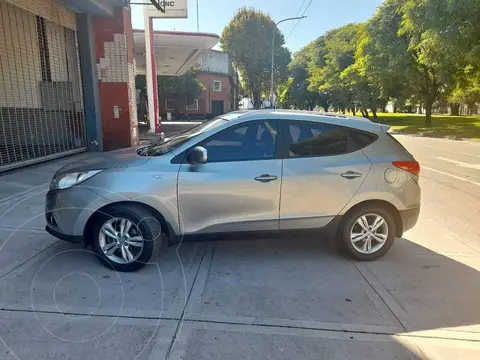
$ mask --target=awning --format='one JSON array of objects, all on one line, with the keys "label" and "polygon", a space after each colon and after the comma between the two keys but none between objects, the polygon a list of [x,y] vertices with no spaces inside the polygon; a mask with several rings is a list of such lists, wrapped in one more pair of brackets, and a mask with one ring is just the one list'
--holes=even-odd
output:
[{"label": "awning", "polygon": [[60,2],[72,10],[78,13],[88,13],[93,15],[102,16],[114,16],[116,6],[117,7],[123,7],[128,5],[129,0],[61,0]]},{"label": "awning", "polygon": [[[156,60],[157,75],[182,75],[193,66],[204,50],[212,49],[219,41],[219,36],[215,34],[207,33],[177,32],[165,31],[154,31],[154,44]],[[146,73],[145,40],[144,30],[133,29],[134,45],[134,50],[137,74],[143,75]]]}]

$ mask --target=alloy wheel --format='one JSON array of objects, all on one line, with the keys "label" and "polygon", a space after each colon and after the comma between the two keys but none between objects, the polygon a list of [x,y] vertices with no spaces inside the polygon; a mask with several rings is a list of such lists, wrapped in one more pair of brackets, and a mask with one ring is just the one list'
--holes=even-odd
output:
[{"label": "alloy wheel", "polygon": [[119,264],[128,264],[134,262],[141,255],[144,245],[144,240],[137,226],[131,221],[125,218],[118,217],[107,220],[102,226],[99,233],[99,242],[100,248],[105,256],[112,261]]},{"label": "alloy wheel", "polygon": [[350,240],[354,248],[359,252],[365,254],[373,254],[382,248],[386,242],[389,234],[388,224],[382,216],[374,213],[370,213],[361,216],[355,221],[350,232]]}]

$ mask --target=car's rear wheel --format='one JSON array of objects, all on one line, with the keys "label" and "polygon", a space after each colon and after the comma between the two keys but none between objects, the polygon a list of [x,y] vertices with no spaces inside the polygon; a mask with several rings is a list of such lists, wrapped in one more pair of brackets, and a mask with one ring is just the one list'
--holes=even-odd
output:
[{"label": "car's rear wheel", "polygon": [[396,224],[394,218],[390,212],[382,207],[374,206],[367,206],[357,209],[346,215],[341,232],[341,238],[343,246],[349,255],[355,259],[367,261],[375,260],[385,255],[392,246],[396,232]]},{"label": "car's rear wheel", "polygon": [[134,205],[119,205],[112,207],[98,217],[94,225],[92,244],[94,250],[103,264],[118,271],[127,272],[135,271],[145,266],[153,255],[161,245],[161,225],[146,208]]}]

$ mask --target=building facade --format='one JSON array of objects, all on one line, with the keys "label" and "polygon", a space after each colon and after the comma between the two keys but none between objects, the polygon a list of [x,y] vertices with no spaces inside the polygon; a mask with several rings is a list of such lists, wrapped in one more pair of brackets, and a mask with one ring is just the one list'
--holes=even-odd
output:
[{"label": "building facade", "polygon": [[186,104],[184,100],[177,99],[167,94],[159,94],[159,109],[162,119],[200,119],[211,118],[238,109],[237,96],[238,98],[238,75],[234,70],[228,54],[222,51],[210,50],[206,50],[198,62],[198,69],[196,77],[203,85],[205,89],[197,97],[191,104]]},{"label": "building facade", "polygon": [[[0,0],[0,172],[84,151],[102,151],[138,145],[139,141],[135,84],[135,76],[138,71],[135,59],[144,60],[145,47],[144,34],[135,34],[140,44],[136,44],[132,27],[129,0]],[[218,42],[218,34],[162,32],[155,35],[160,45],[155,44],[155,57],[160,73],[168,74],[167,69],[176,70],[169,75],[181,75],[183,69],[174,66],[189,67],[197,61],[205,49],[209,49]]]},{"label": "building facade", "polygon": [[0,172],[42,161],[87,150],[100,151],[104,149],[136,145],[138,141],[135,102],[133,47],[130,9],[126,0],[0,0]]}]

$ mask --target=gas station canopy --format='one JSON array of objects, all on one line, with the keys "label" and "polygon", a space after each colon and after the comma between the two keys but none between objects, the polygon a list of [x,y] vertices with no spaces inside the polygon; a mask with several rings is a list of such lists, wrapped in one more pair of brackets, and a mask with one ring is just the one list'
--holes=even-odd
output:
[{"label": "gas station canopy", "polygon": [[[154,31],[153,41],[155,54],[157,75],[170,75],[175,76],[182,75],[193,66],[204,50],[210,49],[218,43],[219,39],[219,35],[208,33],[203,33],[159,31]],[[134,51],[136,66],[136,74],[141,75],[146,74],[146,56],[145,37],[144,30],[133,30],[134,46]]]}]

